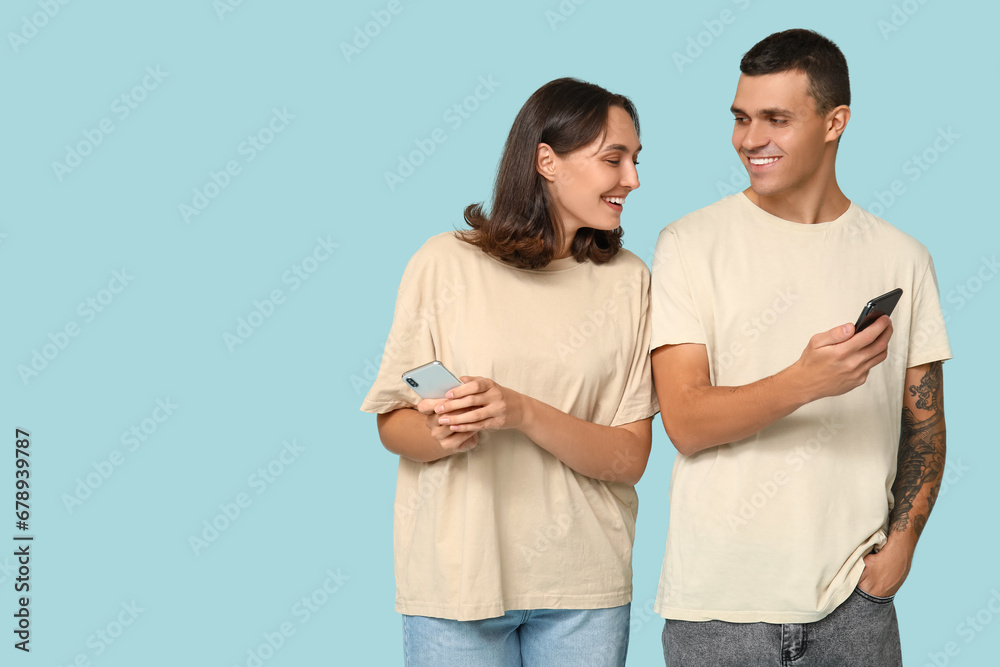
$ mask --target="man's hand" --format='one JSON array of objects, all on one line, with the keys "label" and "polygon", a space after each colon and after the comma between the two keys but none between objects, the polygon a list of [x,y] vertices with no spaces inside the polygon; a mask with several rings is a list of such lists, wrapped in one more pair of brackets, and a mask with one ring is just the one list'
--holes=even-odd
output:
[{"label": "man's hand", "polygon": [[489,378],[468,376],[461,376],[462,385],[448,392],[447,399],[438,402],[433,409],[438,423],[452,432],[462,434],[488,429],[519,429],[524,421],[524,397],[516,392],[501,386]]},{"label": "man's hand", "polygon": [[900,534],[890,534],[889,540],[879,552],[867,554],[864,558],[865,568],[858,583],[859,588],[870,595],[878,597],[890,597],[895,595],[905,580],[910,569],[915,544],[906,544],[906,539]]},{"label": "man's hand", "polygon": [[[449,453],[457,453],[466,452],[478,446],[478,433],[473,432],[467,433],[456,432],[450,429],[448,425],[442,425],[435,409],[446,401],[445,399],[422,399],[417,406],[417,410],[426,417],[426,425],[432,437],[437,440],[441,448]],[[454,413],[460,415],[468,411],[468,409],[460,409]]]},{"label": "man's hand", "polygon": [[789,369],[802,384],[802,389],[810,401],[825,397],[841,395],[863,384],[872,368],[886,359],[888,344],[892,334],[892,325],[889,316],[882,316],[871,325],[855,336],[853,324],[844,324],[812,337],[798,361]]}]

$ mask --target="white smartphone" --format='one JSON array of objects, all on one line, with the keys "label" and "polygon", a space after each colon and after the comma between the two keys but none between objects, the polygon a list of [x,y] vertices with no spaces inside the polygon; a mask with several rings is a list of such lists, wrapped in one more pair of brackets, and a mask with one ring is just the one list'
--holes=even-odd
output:
[{"label": "white smartphone", "polygon": [[403,373],[402,378],[420,397],[434,399],[445,398],[445,394],[450,390],[462,384],[458,379],[437,360]]}]

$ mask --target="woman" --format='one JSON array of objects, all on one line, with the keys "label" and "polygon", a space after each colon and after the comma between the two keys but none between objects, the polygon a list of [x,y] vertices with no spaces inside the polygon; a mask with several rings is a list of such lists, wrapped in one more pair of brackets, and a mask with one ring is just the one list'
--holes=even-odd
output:
[{"label": "woman", "polygon": [[[637,113],[629,99],[575,79],[558,79],[537,90],[520,110],[505,144],[489,215],[477,204],[465,209],[469,230],[433,236],[412,258],[402,278],[392,327],[380,371],[361,409],[377,413],[382,445],[400,456],[394,523],[397,611],[402,613],[407,665],[623,665],[628,641],[632,546],[637,505],[634,487],[647,464],[656,405],[647,353],[650,333],[647,317],[649,273],[642,261],[621,247],[620,217],[626,197],[639,186],[635,160],[640,150]],[[402,373],[437,358],[464,382],[441,400],[420,399],[401,380]]]}]

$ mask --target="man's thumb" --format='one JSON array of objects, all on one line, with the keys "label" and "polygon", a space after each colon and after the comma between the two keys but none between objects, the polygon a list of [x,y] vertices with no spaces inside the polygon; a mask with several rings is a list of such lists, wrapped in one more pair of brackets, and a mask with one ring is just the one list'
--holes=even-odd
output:
[{"label": "man's thumb", "polygon": [[833,345],[841,343],[851,338],[854,333],[854,325],[850,323],[837,326],[826,332],[822,333],[817,341],[820,346]]}]

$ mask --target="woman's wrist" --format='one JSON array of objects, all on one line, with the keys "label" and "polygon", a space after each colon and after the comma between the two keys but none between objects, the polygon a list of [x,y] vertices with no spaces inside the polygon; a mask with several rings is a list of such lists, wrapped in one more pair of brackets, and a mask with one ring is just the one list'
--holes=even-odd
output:
[{"label": "woman's wrist", "polygon": [[535,423],[535,410],[534,399],[523,394],[511,390],[513,400],[512,401],[511,427],[523,432],[528,436],[528,432]]}]

